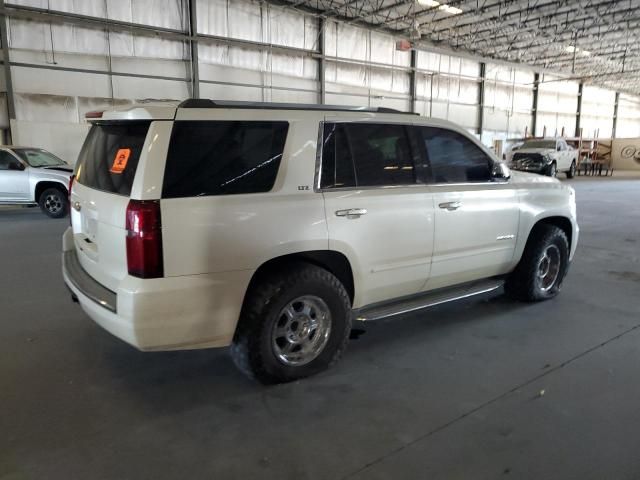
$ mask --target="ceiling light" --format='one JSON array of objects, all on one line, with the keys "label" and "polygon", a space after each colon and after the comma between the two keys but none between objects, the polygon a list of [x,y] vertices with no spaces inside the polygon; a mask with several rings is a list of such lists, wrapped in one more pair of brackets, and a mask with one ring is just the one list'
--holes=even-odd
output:
[{"label": "ceiling light", "polygon": [[438,7],[440,11],[441,10],[451,14],[458,14],[462,13],[462,10],[458,8],[444,4]]},{"label": "ceiling light", "polygon": [[572,45],[570,45],[565,48],[565,49],[567,52],[572,53],[575,51],[576,51],[576,47]]},{"label": "ceiling light", "polygon": [[417,0],[417,3],[423,6],[430,7],[436,7],[440,5],[441,4],[437,1],[433,0]]},{"label": "ceiling light", "polygon": [[590,51],[582,50],[581,53],[583,56],[590,56],[591,54],[591,52]]}]

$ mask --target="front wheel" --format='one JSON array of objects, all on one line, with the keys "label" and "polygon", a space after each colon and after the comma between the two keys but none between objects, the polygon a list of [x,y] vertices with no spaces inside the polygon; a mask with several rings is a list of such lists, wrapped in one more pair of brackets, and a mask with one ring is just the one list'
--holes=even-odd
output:
[{"label": "front wheel", "polygon": [[40,196],[38,203],[43,213],[52,218],[62,218],[67,214],[68,208],[68,199],[66,194],[61,189],[53,188],[45,189]]},{"label": "front wheel", "polygon": [[547,174],[547,175],[553,178],[556,177],[557,173],[557,167],[555,162],[554,162],[548,167]]},{"label": "front wheel", "polygon": [[516,299],[524,301],[537,301],[546,300],[554,297],[559,293],[561,285],[568,268],[569,248],[568,240],[564,231],[555,225],[545,224],[535,227],[530,236],[521,259],[515,270],[510,274],[505,284],[505,290],[507,294]]},{"label": "front wheel", "polygon": [[340,281],[327,270],[311,264],[295,263],[269,275],[263,275],[255,281],[247,295],[230,351],[236,366],[248,376],[266,384],[287,382],[315,374],[334,364],[345,350],[351,328],[351,306],[348,294]]},{"label": "front wheel", "polygon": [[576,163],[574,160],[571,165],[569,170],[566,173],[567,178],[570,179],[574,178],[574,177],[576,173]]}]

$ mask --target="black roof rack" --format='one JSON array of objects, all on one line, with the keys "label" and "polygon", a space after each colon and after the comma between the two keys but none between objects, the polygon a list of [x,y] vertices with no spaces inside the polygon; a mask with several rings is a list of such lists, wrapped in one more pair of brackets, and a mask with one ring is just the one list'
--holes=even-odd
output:
[{"label": "black roof rack", "polygon": [[177,108],[219,108],[242,109],[290,110],[339,111],[358,112],[381,113],[408,114],[419,115],[385,107],[364,107],[333,105],[311,104],[283,103],[256,102],[201,99],[188,99],[181,102]]}]

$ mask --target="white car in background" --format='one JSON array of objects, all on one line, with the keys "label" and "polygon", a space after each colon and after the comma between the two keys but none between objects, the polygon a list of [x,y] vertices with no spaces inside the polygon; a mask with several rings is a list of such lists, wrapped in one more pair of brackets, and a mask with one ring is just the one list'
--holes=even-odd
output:
[{"label": "white car in background", "polygon": [[68,213],[68,189],[69,181],[73,171],[73,167],[51,153],[43,149],[30,147],[0,146],[0,204],[19,205],[29,205],[37,203],[45,214],[53,218],[62,218]]},{"label": "white car in background", "polygon": [[576,172],[578,160],[578,151],[567,144],[565,140],[561,138],[542,138],[528,140],[522,145],[516,149],[512,150],[509,166],[511,169],[551,176],[555,177],[558,172],[562,172],[566,173],[567,178],[573,178]]}]

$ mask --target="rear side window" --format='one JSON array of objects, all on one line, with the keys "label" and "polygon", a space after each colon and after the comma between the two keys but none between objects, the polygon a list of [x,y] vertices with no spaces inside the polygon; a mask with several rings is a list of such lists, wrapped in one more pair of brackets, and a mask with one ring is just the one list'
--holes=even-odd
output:
[{"label": "rear side window", "polygon": [[288,122],[238,121],[175,121],[165,169],[163,192],[163,198],[170,198],[253,193],[270,191],[274,185],[283,153],[288,129]]},{"label": "rear side window", "polygon": [[416,181],[411,149],[406,126],[394,124],[344,123],[326,123],[324,129],[321,188],[329,188],[400,185],[414,184]]},{"label": "rear side window", "polygon": [[491,160],[481,149],[470,140],[459,133],[446,129],[430,127],[423,127],[422,130],[429,162],[435,183],[456,183],[489,181],[491,177]]},{"label": "rear side window", "polygon": [[107,192],[129,196],[143,145],[150,125],[150,121],[140,122],[126,122],[96,124],[92,126],[79,154],[75,172],[77,182],[88,187]]}]

